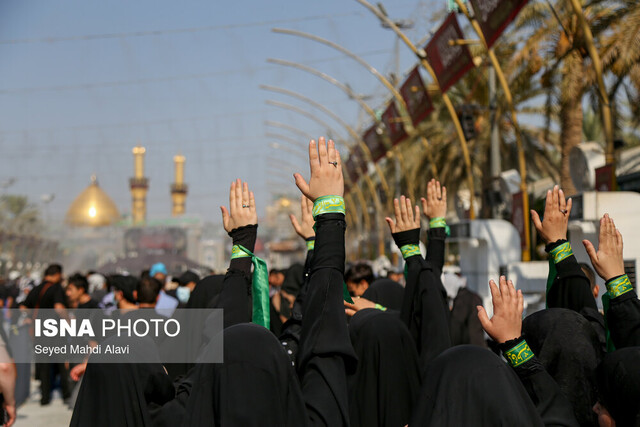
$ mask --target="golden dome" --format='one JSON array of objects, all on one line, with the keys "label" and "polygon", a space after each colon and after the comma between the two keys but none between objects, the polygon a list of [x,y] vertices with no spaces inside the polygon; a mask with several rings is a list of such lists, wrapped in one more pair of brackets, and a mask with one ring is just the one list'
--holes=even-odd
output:
[{"label": "golden dome", "polygon": [[120,217],[117,207],[111,198],[99,187],[95,176],[91,176],[91,183],[84,191],[79,194],[69,207],[65,217],[65,222],[71,225],[78,226],[103,226],[110,225],[117,221]]}]

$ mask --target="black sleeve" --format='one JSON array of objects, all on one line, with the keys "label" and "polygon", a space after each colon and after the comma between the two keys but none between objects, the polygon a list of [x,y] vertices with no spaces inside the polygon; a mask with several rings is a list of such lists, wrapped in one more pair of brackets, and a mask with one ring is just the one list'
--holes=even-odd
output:
[{"label": "black sleeve", "polygon": [[52,298],[53,304],[62,304],[66,307],[68,305],[66,300],[66,296],[64,290],[60,284],[57,284],[52,287],[54,288],[49,291],[52,292]]},{"label": "black sleeve", "polygon": [[[573,254],[555,265],[557,275],[550,289],[547,294],[547,306],[550,308],[566,308],[580,313],[586,307],[597,311],[597,305],[592,293],[589,281],[582,271],[574,255]],[[560,240],[546,245],[545,250],[549,252],[561,244],[566,242],[566,240]]]},{"label": "black sleeve", "polygon": [[[230,266],[225,276],[223,283],[223,289],[220,295],[217,307],[224,309],[224,328],[240,323],[246,323],[251,322],[251,258],[238,258],[230,261]],[[257,225],[250,225],[232,230],[229,234],[233,241],[233,245],[241,245],[253,253],[257,234]]]},{"label": "black sleeve", "polygon": [[[291,317],[282,326],[281,331],[279,335],[279,339],[292,361],[297,360],[298,351],[302,327],[302,315],[305,298],[307,293],[314,251],[308,249],[304,267],[303,280],[303,284],[294,302]],[[311,241],[315,241],[315,236],[306,239],[307,242]]]},{"label": "black sleeve", "polygon": [[302,311],[302,327],[297,366],[310,424],[315,425],[334,426],[349,425],[347,373],[352,371],[355,366],[355,354],[351,345],[343,302],[343,280],[345,257],[345,245],[344,236],[346,224],[344,215],[339,213],[320,214],[316,219],[316,228],[317,234],[308,287]]},{"label": "black sleeve", "polygon": [[[450,317],[446,294],[440,278],[440,272],[434,269],[430,263],[417,254],[406,259],[407,267],[406,287],[402,305],[401,316],[415,340],[420,357],[420,363],[423,371],[428,362],[445,350],[451,347],[451,339],[449,329]],[[394,233],[393,237],[399,248],[407,244],[419,244],[419,229],[398,233]]]},{"label": "black sleeve", "polygon": [[[568,400],[562,393],[558,385],[545,369],[537,358],[534,356],[524,363],[513,368],[535,406],[545,426],[578,426],[571,404]],[[498,345],[503,352],[507,351],[523,341],[522,337]]]},{"label": "black sleeve", "polygon": [[22,305],[30,309],[34,308],[37,301],[37,296],[38,296],[36,291],[40,291],[38,287],[35,287],[31,289],[31,290],[27,295],[25,299],[20,305]]},{"label": "black sleeve", "polygon": [[[634,346],[640,346],[640,301],[635,291],[634,289],[610,300],[609,307],[606,313],[606,321],[614,344],[617,349]],[[613,280],[618,279],[615,277],[606,282],[607,284]]]},{"label": "black sleeve", "polygon": [[446,229],[443,227],[436,227],[434,228],[430,228],[427,233],[427,247],[426,260],[435,273],[441,274],[443,268],[445,256],[445,249]]}]

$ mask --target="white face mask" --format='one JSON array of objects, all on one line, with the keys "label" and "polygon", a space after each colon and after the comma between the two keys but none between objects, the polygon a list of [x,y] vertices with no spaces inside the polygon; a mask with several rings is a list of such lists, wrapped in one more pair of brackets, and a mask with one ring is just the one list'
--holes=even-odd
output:
[{"label": "white face mask", "polygon": [[188,287],[184,286],[179,286],[176,290],[176,295],[179,301],[183,303],[184,303],[188,302],[190,295],[191,290]]}]

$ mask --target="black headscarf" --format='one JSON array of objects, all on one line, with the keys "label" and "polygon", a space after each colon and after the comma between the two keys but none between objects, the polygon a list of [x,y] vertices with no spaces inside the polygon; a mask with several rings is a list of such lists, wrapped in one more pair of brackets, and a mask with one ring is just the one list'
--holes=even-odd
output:
[{"label": "black headscarf", "polygon": [[374,281],[365,292],[362,297],[379,304],[389,309],[395,310],[399,312],[402,308],[402,303],[404,295],[404,288],[399,283],[387,278],[382,278]]},{"label": "black headscarf", "polygon": [[597,394],[595,371],[603,356],[598,335],[590,322],[580,314],[572,310],[560,308],[551,308],[534,313],[523,321],[523,333],[530,348],[560,388],[562,392],[572,405],[576,419],[581,426],[598,425],[597,417],[592,408],[597,399]]},{"label": "black headscarf", "polygon": [[[224,329],[224,364],[198,364],[194,369],[194,377],[198,379],[193,384],[186,406],[186,416],[183,426],[303,426],[307,424],[307,416],[299,383],[290,361],[281,345],[272,333],[261,326],[250,324],[239,324]],[[204,351],[214,351],[211,346]]]},{"label": "black headscarf", "polygon": [[413,340],[408,330],[399,317],[374,309],[367,309],[356,312],[349,325],[350,337],[359,361],[356,372],[349,377],[349,407],[351,426],[404,426],[409,422],[412,410],[420,389],[420,380],[418,354]]},{"label": "black headscarf", "polygon": [[175,390],[171,381],[159,360],[157,349],[153,341],[145,338],[133,338],[111,337],[102,342],[103,349],[106,345],[112,344],[120,346],[129,344],[131,357],[147,360],[157,359],[157,363],[101,363],[101,355],[94,355],[90,357],[81,385],[70,424],[70,426],[148,426],[153,425],[150,411],[164,404],[174,398]]},{"label": "black headscarf", "polygon": [[597,370],[597,378],[600,403],[607,409],[615,421],[617,426],[640,426],[640,347],[628,347],[606,355]]},{"label": "black headscarf", "polygon": [[414,410],[410,426],[543,426],[542,421],[522,384],[517,376],[509,366],[491,351],[473,345],[464,345],[451,348],[442,353],[428,364],[417,406]]},{"label": "black headscarf", "polygon": [[194,289],[191,293],[186,308],[207,308],[215,306],[215,300],[222,291],[223,285],[224,275],[209,275],[198,281]]},{"label": "black headscarf", "polygon": [[286,271],[284,280],[281,289],[288,293],[292,295],[297,296],[301,289],[303,285],[304,281],[304,265],[297,263],[290,266]]}]

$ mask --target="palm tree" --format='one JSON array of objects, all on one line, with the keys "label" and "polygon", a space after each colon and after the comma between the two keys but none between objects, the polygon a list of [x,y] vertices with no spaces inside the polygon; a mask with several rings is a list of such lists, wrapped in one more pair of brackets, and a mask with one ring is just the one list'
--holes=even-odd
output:
[{"label": "palm tree", "polygon": [[41,229],[41,223],[39,210],[33,205],[29,203],[26,196],[16,195],[4,195],[0,197],[0,229],[17,234],[38,234]]},{"label": "palm tree", "polygon": [[[538,74],[546,99],[546,128],[551,129],[552,122],[556,122],[560,130],[560,143],[561,157],[560,180],[562,186],[569,195],[576,192],[569,174],[569,151],[582,141],[584,116],[583,101],[584,94],[591,94],[592,109],[597,111],[596,86],[595,73],[586,51],[584,37],[577,18],[568,1],[558,0],[553,4],[549,2],[533,2],[523,9],[515,24],[515,31],[528,31],[523,47],[511,60],[515,68],[521,67],[533,57],[543,57],[543,64]],[[616,78],[610,98],[615,101],[617,87],[625,87],[630,77],[637,91],[640,75],[639,62],[640,56],[639,41],[640,6],[633,0],[594,0],[585,5],[583,10],[601,54],[605,71],[612,71]],[[621,123],[621,112],[616,110],[614,102],[614,123]]]}]

